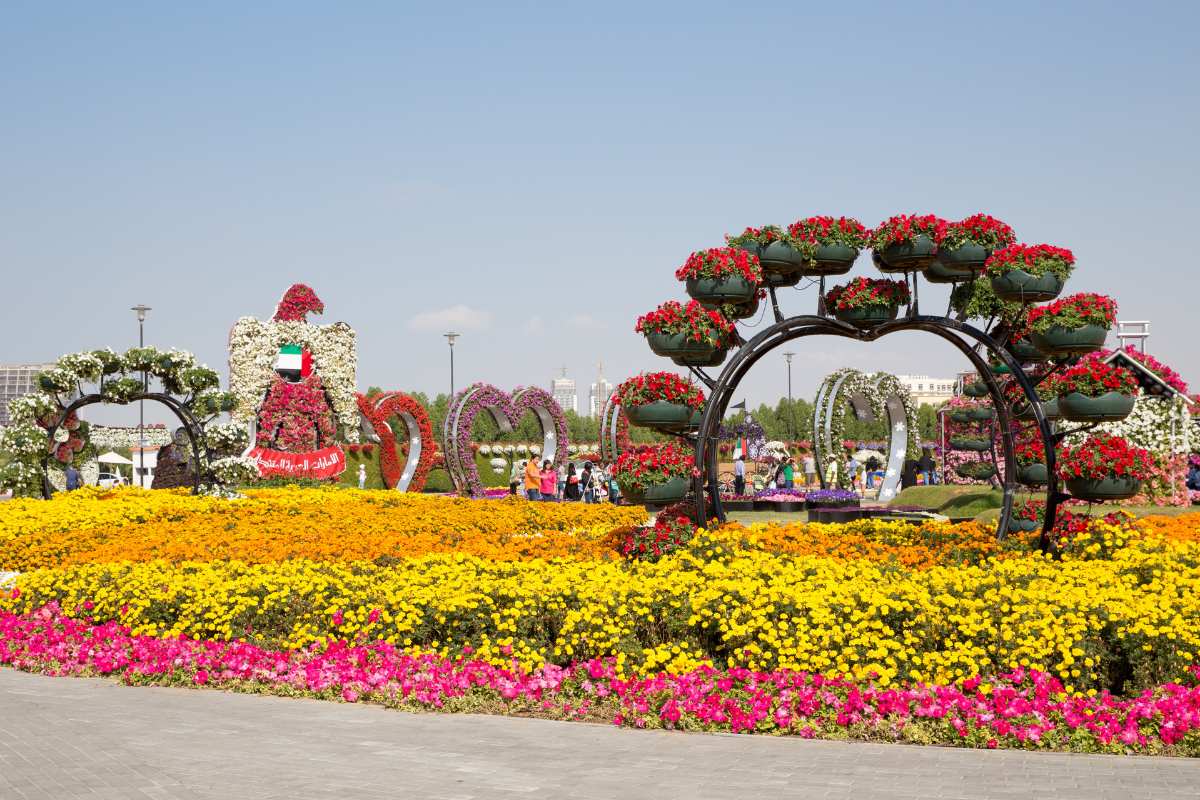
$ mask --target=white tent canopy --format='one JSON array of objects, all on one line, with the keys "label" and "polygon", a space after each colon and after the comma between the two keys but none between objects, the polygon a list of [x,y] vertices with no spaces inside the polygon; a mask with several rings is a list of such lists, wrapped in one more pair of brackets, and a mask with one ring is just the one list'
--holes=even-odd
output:
[{"label": "white tent canopy", "polygon": [[97,459],[97,461],[102,464],[117,464],[132,465],[134,462],[113,451],[110,451],[101,455]]}]

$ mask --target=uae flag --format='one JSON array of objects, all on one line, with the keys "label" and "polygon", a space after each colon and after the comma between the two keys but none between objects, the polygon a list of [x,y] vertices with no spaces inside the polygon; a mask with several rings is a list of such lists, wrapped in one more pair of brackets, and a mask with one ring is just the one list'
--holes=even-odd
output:
[{"label": "uae flag", "polygon": [[738,437],[733,450],[733,457],[735,460],[740,457],[744,458],[748,458],[748,452],[747,443],[745,437]]},{"label": "uae flag", "polygon": [[275,367],[276,371],[286,379],[295,381],[308,376],[312,373],[312,360],[310,351],[298,345],[290,344],[281,346]]}]

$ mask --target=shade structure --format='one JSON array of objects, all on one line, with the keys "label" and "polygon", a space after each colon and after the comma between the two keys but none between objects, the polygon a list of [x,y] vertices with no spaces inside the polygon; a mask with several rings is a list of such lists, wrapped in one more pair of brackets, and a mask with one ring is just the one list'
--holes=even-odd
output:
[{"label": "shade structure", "polygon": [[110,451],[99,456],[97,460],[99,463],[106,464],[118,464],[131,465],[135,462],[113,451]]}]

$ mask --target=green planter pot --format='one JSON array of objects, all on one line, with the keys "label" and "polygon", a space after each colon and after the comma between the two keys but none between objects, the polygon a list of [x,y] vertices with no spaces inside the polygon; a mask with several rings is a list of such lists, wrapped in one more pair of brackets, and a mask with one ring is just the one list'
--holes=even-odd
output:
[{"label": "green planter pot", "polygon": [[987,385],[980,380],[964,385],[963,394],[968,397],[975,398],[980,398],[989,396],[989,391]]},{"label": "green planter pot", "polygon": [[970,437],[952,437],[950,440],[951,447],[955,450],[977,452],[986,452],[991,450],[992,442],[987,439],[981,439]]},{"label": "green planter pot", "polygon": [[677,502],[686,496],[689,486],[689,481],[683,477],[674,477],[663,483],[651,485],[640,489],[619,484],[623,496],[633,504],[642,504],[665,505]]},{"label": "green planter pot", "polygon": [[715,348],[708,344],[688,339],[685,334],[666,334],[653,332],[646,335],[647,342],[654,353],[669,358],[675,363],[682,366],[716,366],[724,362],[727,348]]},{"label": "green planter pot", "polygon": [[1017,302],[1042,302],[1054,299],[1061,293],[1064,284],[1063,280],[1051,273],[1041,276],[1035,276],[1023,270],[1015,269],[998,276],[991,276],[990,280],[994,294],[1001,300]]},{"label": "green planter pot", "polygon": [[928,282],[938,284],[956,284],[975,279],[975,273],[970,270],[962,270],[947,266],[940,261],[935,261],[924,270],[924,277]]},{"label": "green planter pot", "polygon": [[964,424],[972,422],[973,420],[970,409],[961,409],[950,412],[950,417],[953,422]]},{"label": "green planter pot", "polygon": [[1037,463],[1024,466],[1018,469],[1016,477],[1018,481],[1024,485],[1031,486],[1039,486],[1048,483],[1048,471],[1045,463]]},{"label": "green planter pot", "polygon": [[799,251],[784,243],[776,241],[769,244],[762,248],[759,254],[760,264],[764,270],[780,276],[800,275],[805,263],[804,257]]},{"label": "green planter pot", "polygon": [[1040,402],[1044,417],[1048,420],[1055,420],[1061,418],[1061,412],[1057,397],[1047,401]]},{"label": "green planter pot", "polygon": [[[1042,401],[1037,404],[1041,407],[1044,417],[1048,420],[1052,420],[1060,418],[1058,398],[1047,401]],[[1013,405],[1012,410],[1013,416],[1021,420],[1034,420],[1035,416],[1030,405],[1022,401]]]},{"label": "green planter pot", "polygon": [[[955,248],[939,248],[936,254],[936,262],[927,269],[926,278],[934,282],[954,282],[971,279],[981,272],[987,259],[991,255],[991,250],[975,243],[968,243]],[[934,269],[940,277],[953,277],[954,281],[948,280],[934,281],[933,274]]]},{"label": "green planter pot", "polygon": [[622,406],[623,413],[632,425],[661,430],[676,430],[688,426],[693,416],[693,410],[689,405],[658,400],[653,402],[637,406]]},{"label": "green planter pot", "polygon": [[864,307],[839,310],[834,311],[835,317],[839,320],[850,324],[861,329],[868,329],[896,319],[898,315],[898,306],[868,306]]},{"label": "green planter pot", "polygon": [[996,415],[995,408],[984,406],[979,406],[967,410],[970,421],[985,421],[993,419]]},{"label": "green planter pot", "polygon": [[762,247],[756,242],[751,242],[747,243],[741,244],[734,246],[745,251],[756,257],[760,257]]},{"label": "green planter pot", "polygon": [[764,269],[764,277],[763,284],[768,287],[783,288],[795,286],[798,284],[803,276],[798,272],[783,274]]},{"label": "green planter pot", "polygon": [[1090,397],[1077,392],[1058,396],[1058,405],[1062,419],[1077,422],[1102,422],[1123,420],[1132,412],[1136,399],[1134,395],[1126,395],[1116,392],[1109,392],[1097,397]]},{"label": "green planter pot", "polygon": [[1049,356],[1062,357],[1093,352],[1103,347],[1109,330],[1104,327],[1090,324],[1074,329],[1070,329],[1055,325],[1043,333],[1032,332],[1033,345]]},{"label": "green planter pot", "polygon": [[957,467],[955,471],[959,476],[969,480],[976,480],[981,481],[988,480],[996,475],[997,471],[993,465],[982,462],[969,462],[969,466],[982,465],[981,467],[976,467],[979,471],[975,473],[965,470],[968,464],[964,464]]},{"label": "green planter pot", "polygon": [[1008,528],[1010,532],[1032,533],[1039,530],[1043,527],[1042,523],[1035,520],[1011,519]]},{"label": "green planter pot", "polygon": [[936,260],[937,246],[928,236],[923,234],[916,236],[912,242],[886,245],[879,253],[878,268],[884,272],[908,272],[923,271]]},{"label": "green planter pot", "polygon": [[1032,363],[1046,361],[1046,354],[1037,348],[1029,339],[1021,338],[1008,343],[1007,349],[1015,358],[1024,363]]},{"label": "green planter pot", "polygon": [[687,279],[686,290],[689,296],[708,307],[713,307],[729,304],[737,304],[746,303],[754,299],[758,286],[741,275],[725,275],[717,278],[704,277]]},{"label": "green planter pot", "polygon": [[1110,476],[1101,479],[1083,478],[1072,478],[1065,481],[1067,493],[1079,499],[1094,501],[1102,501],[1126,499],[1135,496],[1140,490],[1142,481],[1133,478]]},{"label": "green planter pot", "polygon": [[801,267],[801,274],[807,276],[819,276],[840,275],[849,272],[860,252],[843,244],[827,244],[818,246],[811,261],[805,261]]},{"label": "green planter pot", "polygon": [[729,305],[725,306],[725,313],[728,318],[733,319],[744,319],[755,316],[758,312],[760,303],[756,294],[750,301],[733,305]]},{"label": "green planter pot", "polygon": [[1011,370],[1004,362],[993,362],[988,365],[991,372],[995,374],[1010,374]]}]

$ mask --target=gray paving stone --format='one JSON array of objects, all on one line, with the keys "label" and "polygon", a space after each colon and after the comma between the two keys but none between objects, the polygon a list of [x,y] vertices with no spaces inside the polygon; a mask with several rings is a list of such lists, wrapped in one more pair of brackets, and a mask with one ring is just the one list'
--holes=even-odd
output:
[{"label": "gray paving stone", "polygon": [[665,798],[798,797],[837,800],[899,800],[1053,798],[1090,800],[1200,798],[1200,763],[1186,760],[964,750],[723,735],[695,735],[514,718],[401,713],[374,707],[180,689],[127,687],[107,680],[47,678],[0,668],[0,799],[129,798],[148,800],[383,798]]}]

